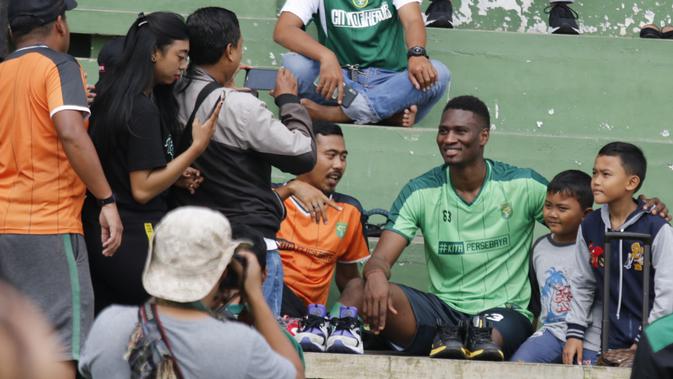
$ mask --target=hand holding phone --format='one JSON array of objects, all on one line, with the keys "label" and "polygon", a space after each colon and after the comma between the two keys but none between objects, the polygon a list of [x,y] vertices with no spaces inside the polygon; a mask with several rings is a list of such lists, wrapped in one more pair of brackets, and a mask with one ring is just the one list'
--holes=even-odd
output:
[{"label": "hand holding phone", "polygon": [[288,70],[284,68],[279,68],[278,73],[272,95],[274,96],[279,96],[283,94],[287,94],[298,95],[297,81],[293,74]]},{"label": "hand holding phone", "polygon": [[[344,83],[343,88],[343,97],[342,102],[339,104],[344,107],[349,107],[357,96],[358,92],[350,86]],[[335,88],[332,93],[331,97],[330,97],[332,101],[337,101],[339,94],[338,88]],[[317,77],[313,84],[316,88],[316,91],[318,91],[320,81],[320,77]]]}]

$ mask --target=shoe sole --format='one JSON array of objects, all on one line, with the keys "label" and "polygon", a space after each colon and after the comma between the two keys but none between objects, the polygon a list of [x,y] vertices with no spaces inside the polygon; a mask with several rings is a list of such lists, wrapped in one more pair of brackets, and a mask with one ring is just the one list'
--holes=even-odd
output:
[{"label": "shoe sole", "polygon": [[467,359],[469,355],[469,351],[464,348],[460,348],[460,350],[453,350],[449,349],[445,346],[441,346],[431,350],[430,354],[430,358],[451,359]]},{"label": "shoe sole", "polygon": [[303,351],[308,352],[323,352],[325,351],[325,347],[317,344],[312,341],[309,337],[304,337],[299,341],[299,345],[301,346]]},{"label": "shoe sole", "polygon": [[566,25],[564,25],[560,27],[550,27],[549,29],[549,33],[554,34],[576,35],[580,34],[579,30],[573,27]]},{"label": "shoe sole", "polygon": [[349,346],[345,344],[340,340],[336,340],[331,344],[327,347],[326,352],[330,353],[351,354],[363,354],[362,350]]},{"label": "shoe sole", "polygon": [[452,29],[453,27],[452,21],[447,17],[440,17],[440,18],[433,20],[427,20],[425,24],[426,27],[435,28],[443,28]]},{"label": "shoe sole", "polygon": [[498,350],[487,350],[479,349],[468,354],[468,358],[473,360],[490,361],[504,361],[504,355],[502,351]]}]

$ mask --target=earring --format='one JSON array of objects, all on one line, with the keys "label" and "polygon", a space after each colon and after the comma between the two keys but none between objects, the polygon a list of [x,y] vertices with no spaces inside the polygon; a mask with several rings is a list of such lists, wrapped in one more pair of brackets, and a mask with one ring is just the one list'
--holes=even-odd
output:
[{"label": "earring", "polygon": [[156,56],[153,55],[151,58],[151,61],[154,63],[156,63],[157,59],[156,60]]}]

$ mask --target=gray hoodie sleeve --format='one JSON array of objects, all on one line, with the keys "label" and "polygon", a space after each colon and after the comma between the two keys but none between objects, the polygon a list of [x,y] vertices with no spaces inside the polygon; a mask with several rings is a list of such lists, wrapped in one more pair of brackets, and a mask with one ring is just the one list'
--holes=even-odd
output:
[{"label": "gray hoodie sleeve", "polygon": [[590,264],[590,252],[584,239],[580,225],[575,250],[575,266],[571,276],[572,297],[570,310],[566,319],[568,326],[566,334],[566,338],[574,338],[583,339],[585,331],[590,321],[590,314],[594,300],[596,288],[596,282],[594,274]]},{"label": "gray hoodie sleeve", "polygon": [[659,231],[653,241],[651,250],[652,254],[652,264],[655,271],[654,280],[654,285],[655,297],[653,307],[648,318],[648,322],[650,323],[666,315],[673,313],[673,228],[666,223]]}]

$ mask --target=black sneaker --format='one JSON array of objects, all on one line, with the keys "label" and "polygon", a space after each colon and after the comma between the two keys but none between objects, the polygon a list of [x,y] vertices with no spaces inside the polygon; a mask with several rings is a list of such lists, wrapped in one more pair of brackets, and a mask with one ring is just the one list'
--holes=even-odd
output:
[{"label": "black sneaker", "polygon": [[426,21],[425,23],[426,27],[441,28],[453,28],[452,19],[452,14],[453,12],[451,0],[432,0],[425,13],[426,17]]},{"label": "black sneaker", "polygon": [[466,339],[467,349],[470,351],[469,356],[470,359],[491,361],[504,361],[504,354],[500,348],[493,341],[491,336],[492,332],[492,323],[483,316],[474,316],[469,324],[467,328],[467,335]]},{"label": "black sneaker", "polygon": [[553,34],[567,34],[576,35],[580,34],[578,23],[577,24],[578,13],[571,8],[569,6],[567,2],[554,2],[545,8],[545,13],[549,14],[549,31]]},{"label": "black sneaker", "polygon": [[434,339],[429,357],[434,358],[463,359],[468,359],[469,352],[464,345],[466,325],[465,321],[460,321],[458,325],[446,325],[438,320],[437,334]]}]

